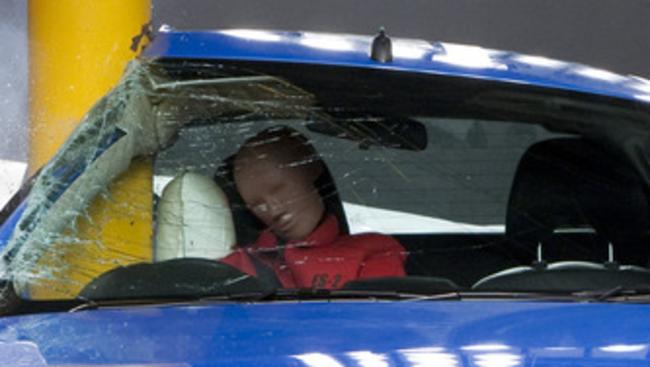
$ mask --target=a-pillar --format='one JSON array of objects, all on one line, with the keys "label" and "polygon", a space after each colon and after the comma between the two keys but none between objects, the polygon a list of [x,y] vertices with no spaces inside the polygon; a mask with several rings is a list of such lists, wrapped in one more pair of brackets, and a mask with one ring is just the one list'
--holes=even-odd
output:
[{"label": "a-pillar", "polygon": [[[150,24],[151,12],[151,0],[29,0],[28,7],[29,39],[29,173],[34,173],[51,158],[94,103],[116,85],[128,62],[137,56],[147,37],[140,37]],[[152,197],[151,190],[152,170],[151,159],[143,159],[133,163],[129,170],[109,187],[110,191],[108,198],[95,198],[88,208],[89,216],[81,216],[75,227],[75,243],[59,240],[41,260],[39,266],[51,268],[52,272],[46,279],[42,279],[29,289],[30,296],[36,299],[73,297],[93,277],[117,265],[151,259]]]}]

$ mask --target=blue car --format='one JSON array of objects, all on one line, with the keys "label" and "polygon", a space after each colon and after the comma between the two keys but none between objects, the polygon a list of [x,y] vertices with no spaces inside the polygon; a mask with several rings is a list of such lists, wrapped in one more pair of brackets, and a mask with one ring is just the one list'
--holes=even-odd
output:
[{"label": "blue car", "polygon": [[[300,366],[307,367],[372,366],[501,367],[534,366],[646,366],[650,364],[650,113],[650,81],[577,64],[473,46],[393,38],[382,31],[374,36],[253,30],[181,31],[165,28],[128,68],[118,86],[97,103],[51,161],[23,186],[1,213],[0,366]],[[281,186],[298,176],[309,177],[306,188]],[[274,177],[253,169],[273,161]],[[313,221],[307,202],[319,207]],[[267,190],[277,199],[258,199]]]}]

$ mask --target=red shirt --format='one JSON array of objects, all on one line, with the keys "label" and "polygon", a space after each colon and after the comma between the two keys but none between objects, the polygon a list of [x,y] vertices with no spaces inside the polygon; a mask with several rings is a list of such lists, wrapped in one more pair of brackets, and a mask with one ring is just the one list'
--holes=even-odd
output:
[{"label": "red shirt", "polygon": [[278,238],[269,230],[264,231],[254,245],[237,250],[220,261],[235,267],[248,274],[257,276],[255,267],[250,257],[254,256],[272,269],[284,288],[321,288],[334,289],[343,287],[347,281],[369,278],[406,275],[403,266],[406,256],[405,250],[393,237],[376,233],[352,235],[341,235],[337,219],[334,215],[329,215],[305,240],[287,242],[284,246],[278,246]]}]

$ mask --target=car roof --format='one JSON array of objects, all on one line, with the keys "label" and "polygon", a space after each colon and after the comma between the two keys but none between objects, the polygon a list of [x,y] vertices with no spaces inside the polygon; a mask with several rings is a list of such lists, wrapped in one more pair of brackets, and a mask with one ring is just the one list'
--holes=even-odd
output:
[{"label": "car roof", "polygon": [[364,36],[347,34],[239,29],[204,31],[179,31],[163,26],[151,44],[143,51],[141,58],[148,59],[162,58],[297,63],[400,71],[482,79],[588,93],[637,101],[650,104],[650,81],[636,76],[626,76],[580,64],[556,60],[540,56],[534,56],[473,46],[392,37],[393,61],[384,63],[372,60],[369,55],[374,36]]}]

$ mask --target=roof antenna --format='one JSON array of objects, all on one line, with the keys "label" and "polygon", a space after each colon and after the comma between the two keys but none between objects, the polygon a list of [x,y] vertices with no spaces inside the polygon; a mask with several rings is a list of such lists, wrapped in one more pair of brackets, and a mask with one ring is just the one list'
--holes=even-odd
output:
[{"label": "roof antenna", "polygon": [[614,256],[614,249],[613,245],[610,240],[610,242],[608,242],[608,261],[604,264],[607,269],[614,270],[618,270],[619,266],[618,262],[615,261]]},{"label": "roof antenna", "polygon": [[384,27],[380,27],[378,35],[373,39],[371,51],[371,59],[378,62],[383,63],[392,62],[393,58],[392,49],[392,44],[390,38],[386,34]]},{"label": "roof antenna", "polygon": [[545,260],[543,258],[542,243],[538,241],[537,250],[537,258],[531,265],[532,268],[536,270],[542,270],[546,269],[547,265]]}]

